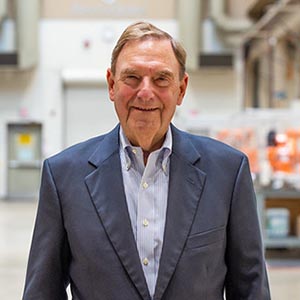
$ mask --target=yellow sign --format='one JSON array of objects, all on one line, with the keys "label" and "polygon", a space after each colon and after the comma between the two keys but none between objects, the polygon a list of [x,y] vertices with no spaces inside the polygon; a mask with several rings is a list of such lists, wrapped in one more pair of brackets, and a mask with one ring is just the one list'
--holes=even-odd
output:
[{"label": "yellow sign", "polygon": [[29,145],[32,143],[32,136],[29,134],[19,134],[19,144],[24,145],[22,146]]}]

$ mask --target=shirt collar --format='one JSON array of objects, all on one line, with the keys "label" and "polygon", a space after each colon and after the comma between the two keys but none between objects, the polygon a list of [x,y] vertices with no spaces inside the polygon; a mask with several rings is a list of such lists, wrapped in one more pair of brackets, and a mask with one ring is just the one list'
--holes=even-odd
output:
[{"label": "shirt collar", "polygon": [[[119,136],[120,138],[120,150],[122,155],[124,155],[125,161],[125,167],[127,171],[132,167],[132,154],[136,151],[141,151],[140,147],[136,147],[132,146],[125,134],[123,128],[122,130],[122,126],[120,126]],[[155,151],[159,152],[158,158],[160,158],[160,162],[162,170],[166,173],[167,173],[167,167],[168,161],[172,151],[172,136],[171,127],[169,126],[164,142],[161,148]]]}]

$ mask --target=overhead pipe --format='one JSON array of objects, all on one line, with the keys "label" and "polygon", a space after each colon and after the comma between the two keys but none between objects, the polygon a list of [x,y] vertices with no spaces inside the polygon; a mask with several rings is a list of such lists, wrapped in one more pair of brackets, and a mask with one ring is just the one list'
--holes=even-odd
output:
[{"label": "overhead pipe", "polygon": [[[189,55],[187,59],[187,68],[190,70],[199,70],[199,57],[200,51],[207,50],[211,51],[213,49],[207,49],[207,38],[213,38],[212,33],[205,37],[205,29],[208,29],[203,25],[208,25],[203,23],[204,7],[204,3],[210,3],[211,17],[213,24],[224,30],[228,31],[228,33],[239,33],[243,30],[248,29],[252,24],[249,19],[245,20],[244,18],[239,20],[230,18],[225,12],[225,5],[223,0],[212,0],[208,2],[205,2],[201,0],[188,0],[188,4],[186,0],[178,0],[177,12],[179,24],[179,36]],[[216,37],[214,43],[214,47],[220,51],[216,52],[222,52],[225,48],[221,40],[218,41],[218,36],[213,35]]]},{"label": "overhead pipe", "polygon": [[[249,60],[253,60],[260,56],[261,54],[266,52],[268,48],[268,39],[271,37],[275,38],[279,40],[284,36],[289,33],[293,32],[297,32],[300,25],[299,12],[300,14],[300,4],[291,4],[291,1],[286,0],[276,4],[275,3],[254,27],[248,32],[245,35],[243,39],[243,44],[252,43],[251,50],[248,57]],[[279,15],[284,12],[287,14],[281,16]],[[272,28],[268,25],[273,23]]]},{"label": "overhead pipe", "polygon": [[241,32],[246,30],[250,28],[252,24],[252,23],[248,18],[236,19],[233,18],[228,16],[225,11],[225,1],[227,0],[212,0],[210,1],[211,9],[211,16],[218,27],[223,30],[230,32]]}]

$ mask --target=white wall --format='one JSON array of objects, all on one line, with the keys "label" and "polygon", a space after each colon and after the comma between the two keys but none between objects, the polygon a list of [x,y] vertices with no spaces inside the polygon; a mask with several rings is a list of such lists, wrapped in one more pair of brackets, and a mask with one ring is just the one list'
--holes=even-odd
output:
[{"label": "white wall", "polygon": [[236,73],[231,69],[205,69],[193,74],[190,74],[189,87],[185,99],[181,108],[182,113],[188,114],[191,110],[193,114],[197,113],[199,117],[212,115],[213,116],[221,114],[222,115],[228,115],[240,111],[241,107],[238,100],[237,79]]},{"label": "white wall", "polygon": [[[111,51],[118,37],[126,26],[135,20],[104,20],[100,21],[70,20],[40,20],[40,64],[35,70],[28,72],[0,72],[0,199],[6,196],[6,123],[14,121],[37,121],[43,123],[43,152],[44,158],[61,150],[64,144],[63,128],[64,120],[64,99],[65,93],[64,86],[70,84],[62,79],[62,74],[66,71],[77,74],[89,71],[96,71],[92,74],[99,74],[99,82],[103,81],[103,77],[110,62]],[[236,86],[236,73],[232,70],[218,70],[214,71],[205,70],[190,75],[190,85],[184,103],[179,109],[179,113],[187,116],[191,113],[198,112],[200,117],[203,115],[231,113],[239,110],[239,105]],[[152,22],[164,29],[176,37],[178,32],[176,19],[166,20],[154,21]],[[99,133],[107,130],[104,123],[103,128],[99,128]],[[115,115],[111,107],[107,114]],[[84,87],[85,93],[89,92],[87,87]],[[80,110],[77,114],[80,118]]]}]

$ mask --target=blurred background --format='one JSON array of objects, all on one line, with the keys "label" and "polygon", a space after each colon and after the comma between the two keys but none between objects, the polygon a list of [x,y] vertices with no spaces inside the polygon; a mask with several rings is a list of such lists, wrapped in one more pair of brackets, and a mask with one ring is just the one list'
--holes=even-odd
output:
[{"label": "blurred background", "polygon": [[300,0],[188,0],[24,0],[0,0],[0,299],[9,300],[21,299],[28,254],[38,199],[41,166],[43,159],[60,151],[66,147],[90,137],[107,132],[118,122],[108,97],[105,77],[112,49],[117,39],[126,26],[135,21],[142,20],[150,21],[170,33],[183,43],[188,53],[187,65],[190,76],[190,83],[184,103],[177,111],[173,121],[179,127],[195,134],[206,135],[223,141],[245,152],[249,157],[253,179],[256,188],[258,209],[266,254],[273,300],[300,299],[300,17]]}]

